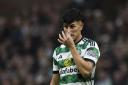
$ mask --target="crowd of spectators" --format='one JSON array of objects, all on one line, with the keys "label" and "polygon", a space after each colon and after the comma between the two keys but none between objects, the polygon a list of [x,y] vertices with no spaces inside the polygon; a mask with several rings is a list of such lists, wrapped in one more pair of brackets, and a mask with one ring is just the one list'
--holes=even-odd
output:
[{"label": "crowd of spectators", "polygon": [[[33,5],[28,9],[24,9],[17,12],[10,16],[8,15],[6,16],[0,15],[0,85],[49,85],[50,80],[52,73],[52,57],[53,49],[58,45],[57,41],[57,37],[58,33],[61,29],[60,22],[60,18],[64,10],[75,6],[80,9],[87,17],[87,23],[88,27],[86,29],[91,31],[93,35],[87,36],[94,39],[98,42],[101,52],[101,56],[97,64],[96,75],[95,80],[96,85],[128,85],[128,32],[128,2],[115,4],[116,7],[112,7],[113,5],[109,4],[110,0],[107,1],[102,4],[101,5],[102,1],[100,2],[93,0],[70,0],[72,1],[66,0],[48,0],[44,3],[37,3]],[[85,29],[85,36],[88,34]]]}]

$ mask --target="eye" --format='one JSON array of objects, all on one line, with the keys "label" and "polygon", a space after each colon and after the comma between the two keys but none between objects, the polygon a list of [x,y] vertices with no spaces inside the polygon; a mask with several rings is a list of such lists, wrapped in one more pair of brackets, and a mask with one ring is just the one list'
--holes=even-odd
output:
[{"label": "eye", "polygon": [[68,28],[68,25],[63,25],[63,27]]},{"label": "eye", "polygon": [[71,30],[72,29],[76,27],[75,25],[70,25]]}]

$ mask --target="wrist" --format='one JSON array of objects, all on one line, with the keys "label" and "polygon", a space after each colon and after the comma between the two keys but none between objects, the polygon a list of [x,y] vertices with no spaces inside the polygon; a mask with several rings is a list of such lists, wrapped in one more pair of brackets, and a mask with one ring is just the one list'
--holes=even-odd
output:
[{"label": "wrist", "polygon": [[75,47],[75,45],[72,45],[68,48],[70,49],[74,49]]}]

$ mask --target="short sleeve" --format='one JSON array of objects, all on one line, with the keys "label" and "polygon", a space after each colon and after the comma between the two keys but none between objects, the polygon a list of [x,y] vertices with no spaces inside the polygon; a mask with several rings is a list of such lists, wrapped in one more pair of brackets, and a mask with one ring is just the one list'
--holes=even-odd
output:
[{"label": "short sleeve", "polygon": [[94,42],[89,43],[86,50],[85,49],[84,58],[85,59],[93,61],[94,64],[96,64],[100,56],[100,53],[99,48],[96,42],[92,41]]},{"label": "short sleeve", "polygon": [[54,50],[53,57],[53,73],[55,74],[59,73],[59,70],[56,59],[55,58],[56,56],[56,52]]}]

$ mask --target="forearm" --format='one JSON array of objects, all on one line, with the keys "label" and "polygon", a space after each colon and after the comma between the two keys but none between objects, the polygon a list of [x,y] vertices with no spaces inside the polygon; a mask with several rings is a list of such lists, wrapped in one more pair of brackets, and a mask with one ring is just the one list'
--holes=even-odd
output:
[{"label": "forearm", "polygon": [[51,80],[50,85],[59,85],[59,83],[57,81]]},{"label": "forearm", "polygon": [[74,60],[77,67],[77,68],[82,75],[85,76],[86,75],[87,76],[91,73],[92,67],[92,63],[89,62],[84,60],[85,59],[81,58],[75,46],[71,46],[73,47],[70,47],[70,50]]},{"label": "forearm", "polygon": [[59,74],[53,74],[50,84],[51,85],[59,85]]}]

